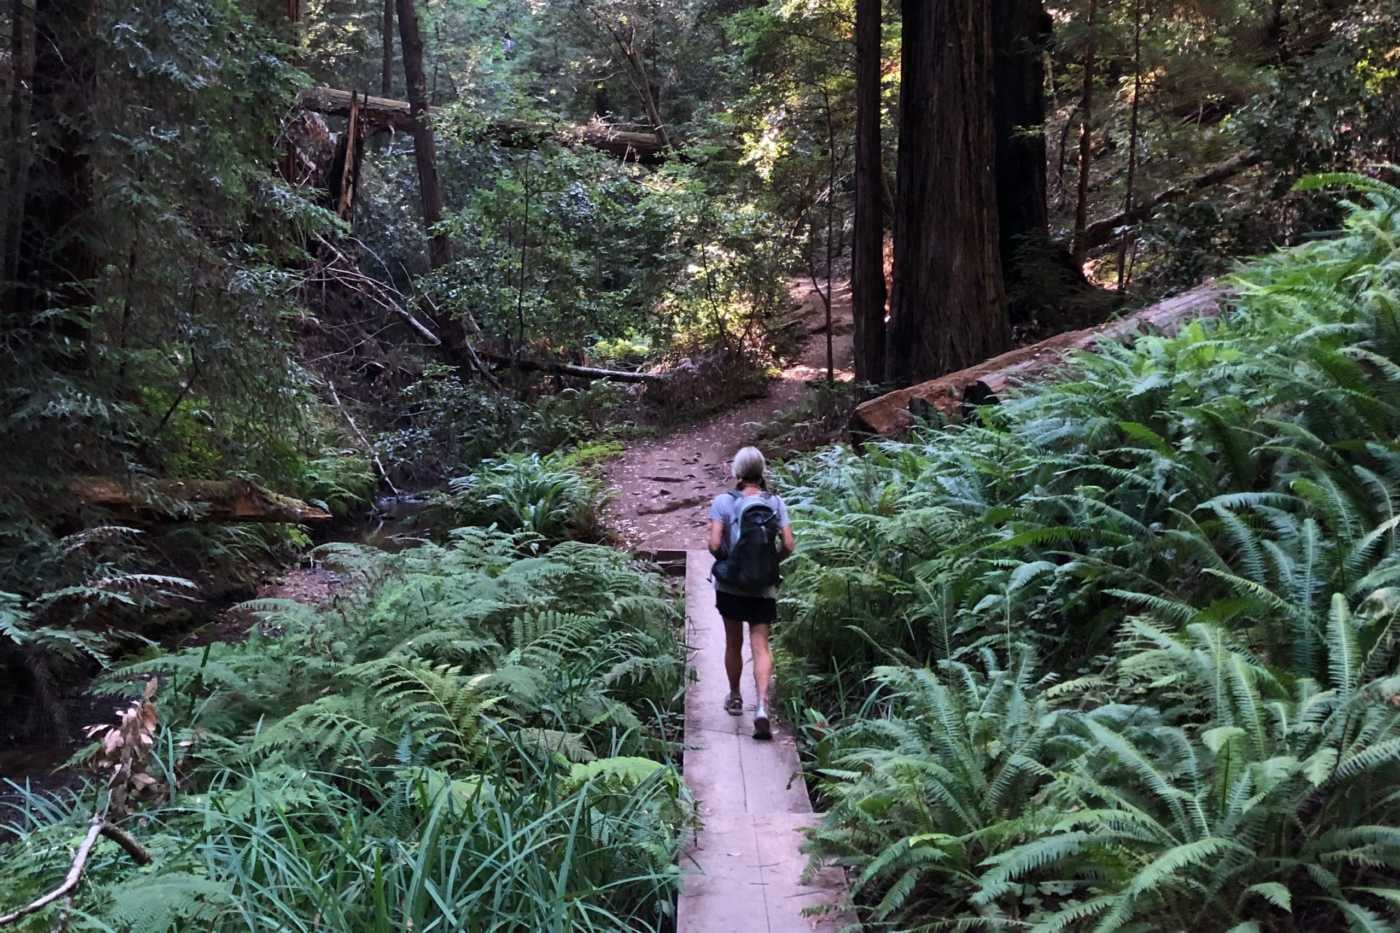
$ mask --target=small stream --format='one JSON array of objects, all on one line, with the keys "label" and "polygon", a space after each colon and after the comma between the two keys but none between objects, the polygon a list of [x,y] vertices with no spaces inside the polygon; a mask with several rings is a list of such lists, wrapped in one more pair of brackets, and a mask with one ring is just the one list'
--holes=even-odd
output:
[{"label": "small stream", "polygon": [[397,551],[428,539],[441,529],[431,522],[429,510],[433,499],[428,491],[376,497],[371,511],[359,521],[340,523],[316,543],[350,543],[370,546],[387,551]]}]

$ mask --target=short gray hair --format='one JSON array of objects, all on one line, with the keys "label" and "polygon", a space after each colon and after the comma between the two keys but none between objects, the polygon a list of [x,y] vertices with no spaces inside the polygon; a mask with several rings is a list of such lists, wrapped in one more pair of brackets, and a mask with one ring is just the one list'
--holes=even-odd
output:
[{"label": "short gray hair", "polygon": [[748,446],[737,451],[732,463],[731,471],[734,478],[741,481],[762,482],[764,477],[765,465],[764,455],[756,447]]}]

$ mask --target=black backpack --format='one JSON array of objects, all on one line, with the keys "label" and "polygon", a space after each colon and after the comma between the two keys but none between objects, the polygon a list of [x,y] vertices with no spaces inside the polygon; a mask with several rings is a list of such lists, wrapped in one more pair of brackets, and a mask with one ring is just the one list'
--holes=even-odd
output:
[{"label": "black backpack", "polygon": [[777,513],[767,494],[746,497],[736,490],[729,493],[738,502],[735,517],[729,528],[728,550],[724,558],[716,561],[713,571],[715,577],[727,585],[739,590],[761,595],[764,590],[780,583],[778,542],[780,531]]}]

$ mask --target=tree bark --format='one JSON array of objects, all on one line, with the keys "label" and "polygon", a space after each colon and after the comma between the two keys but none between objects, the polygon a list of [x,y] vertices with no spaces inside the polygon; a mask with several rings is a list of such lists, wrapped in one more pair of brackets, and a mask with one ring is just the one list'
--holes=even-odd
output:
[{"label": "tree bark", "polygon": [[[1134,67],[1133,96],[1130,110],[1129,133],[1129,150],[1125,186],[1124,213],[1131,215],[1134,205],[1139,139],[1140,107],[1142,87],[1142,38],[1143,16],[1142,0],[1134,0],[1134,22],[1133,45]],[[1130,244],[1132,240],[1130,231],[1125,230],[1120,243],[1117,261],[1117,288],[1121,295],[1126,289],[1129,270],[1128,265]]]},{"label": "tree bark", "polygon": [[1010,340],[1000,257],[995,182],[991,12],[984,0],[904,0],[901,103],[894,252],[894,280],[887,357],[891,379],[906,384],[964,367],[1002,351]]},{"label": "tree bark", "polygon": [[654,131],[661,143],[662,149],[670,149],[671,142],[660,113],[657,101],[657,90],[651,82],[639,49],[636,44],[636,23],[626,23],[616,26],[608,22],[595,10],[589,7],[588,11],[600,28],[604,30],[621,52],[626,64],[626,75],[636,91]]},{"label": "tree bark", "polygon": [[[6,159],[7,200],[3,225],[0,229],[0,283],[13,282],[16,276],[25,199],[28,183],[30,143],[29,138],[31,95],[34,65],[34,23],[33,0],[14,0],[12,7],[11,60],[10,139]],[[0,287],[0,295],[6,293]]]},{"label": "tree bark", "polygon": [[855,379],[859,382],[877,384],[884,381],[886,293],[883,266],[884,225],[882,203],[881,96],[881,0],[856,0],[856,95],[854,225],[852,244],[852,287]]},{"label": "tree bark", "polygon": [[352,94],[352,101],[346,129],[339,146],[336,161],[338,171],[332,170],[332,193],[334,197],[336,213],[342,219],[352,223],[362,154],[363,127],[356,95]]},{"label": "tree bark", "polygon": [[660,140],[663,149],[670,149],[671,142],[659,109],[656,88],[652,85],[644,64],[630,37],[624,49],[634,83],[655,133]]},{"label": "tree bark", "polygon": [[382,56],[381,79],[381,93],[385,98],[392,96],[393,80],[393,49],[395,22],[395,6],[396,0],[384,0],[382,19]]},{"label": "tree bark", "polygon": [[1045,137],[1044,48],[1051,26],[1042,0],[992,0],[992,16],[994,43],[996,170],[1000,254],[1010,299],[1010,312],[1013,320],[1029,319],[1036,303],[1037,282],[1046,276],[1037,274],[1036,264],[1044,264],[1050,243],[1047,198],[1047,158]]},{"label": "tree bark", "polygon": [[1083,65],[1083,87],[1079,109],[1081,124],[1079,144],[1076,212],[1072,246],[1072,257],[1077,267],[1082,267],[1089,247],[1085,238],[1087,222],[1087,205],[1090,169],[1092,160],[1092,120],[1093,88],[1095,75],[1096,43],[1095,28],[1097,4],[1096,0],[1088,0],[1087,24],[1088,36]]},{"label": "tree bark", "polygon": [[22,318],[39,307],[73,309],[75,313],[60,317],[51,327],[62,342],[63,367],[80,368],[88,363],[90,325],[84,310],[92,306],[91,284],[99,269],[94,221],[94,181],[88,149],[94,131],[93,105],[98,93],[94,40],[98,7],[96,0],[36,0],[34,7],[34,37],[30,127],[44,127],[42,148],[34,154],[17,238],[16,299],[14,306]]},{"label": "tree bark", "polygon": [[[431,124],[426,77],[423,66],[423,43],[414,0],[397,0],[397,6],[405,75],[412,119],[412,129],[422,205],[424,225],[430,232],[442,220],[443,200],[436,164],[435,141]],[[450,240],[443,232],[430,233],[430,267],[436,269],[446,264],[451,256]]]}]

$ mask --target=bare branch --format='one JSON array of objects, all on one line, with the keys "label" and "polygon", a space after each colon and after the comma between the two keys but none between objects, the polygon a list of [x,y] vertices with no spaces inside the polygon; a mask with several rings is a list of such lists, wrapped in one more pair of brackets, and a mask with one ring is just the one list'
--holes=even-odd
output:
[{"label": "bare branch", "polygon": [[102,831],[105,822],[101,816],[94,816],[90,822],[88,831],[76,852],[64,882],[57,888],[18,910],[0,917],[0,927],[12,924],[24,917],[37,912],[68,895],[77,888],[92,849]]}]

